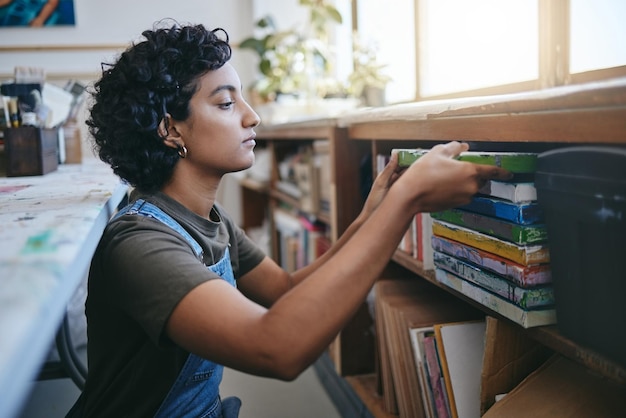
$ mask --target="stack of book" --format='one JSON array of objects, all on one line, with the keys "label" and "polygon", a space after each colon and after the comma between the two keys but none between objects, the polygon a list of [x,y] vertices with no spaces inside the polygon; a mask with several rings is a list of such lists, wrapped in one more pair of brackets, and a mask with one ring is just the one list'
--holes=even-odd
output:
[{"label": "stack of book", "polygon": [[[431,417],[431,401],[425,394],[429,386],[418,374],[419,363],[416,359],[410,333],[411,329],[433,328],[437,324],[444,324],[484,320],[484,314],[479,310],[469,305],[447,292],[427,281],[408,279],[387,279],[383,277],[374,285],[375,301],[375,328],[377,337],[378,369],[382,392],[382,399],[385,412],[404,418],[412,418]],[[440,400],[441,405],[445,408],[447,404]]]},{"label": "stack of book", "polygon": [[[489,181],[468,205],[441,212],[432,213],[432,248],[437,281],[465,295],[524,327],[531,327],[556,323],[554,296],[550,272],[547,234],[541,211],[536,200],[536,191],[532,182],[536,164],[537,154],[504,152],[466,152],[459,155],[460,160],[500,166],[512,172],[514,176],[510,182]],[[399,163],[404,166],[409,165],[420,157],[426,151],[406,150],[393,150],[399,154]]]}]

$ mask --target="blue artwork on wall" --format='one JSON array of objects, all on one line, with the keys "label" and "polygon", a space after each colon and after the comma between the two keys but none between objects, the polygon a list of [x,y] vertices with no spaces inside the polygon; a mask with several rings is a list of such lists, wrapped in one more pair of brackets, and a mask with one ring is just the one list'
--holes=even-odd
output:
[{"label": "blue artwork on wall", "polygon": [[27,26],[32,27],[75,25],[75,21],[74,0],[0,0],[0,26],[5,27]]}]

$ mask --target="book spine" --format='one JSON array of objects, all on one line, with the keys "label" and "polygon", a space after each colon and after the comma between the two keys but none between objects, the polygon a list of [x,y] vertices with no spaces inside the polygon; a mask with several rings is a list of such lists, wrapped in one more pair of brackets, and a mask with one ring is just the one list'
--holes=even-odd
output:
[{"label": "book spine", "polygon": [[433,236],[431,241],[433,250],[461,259],[478,267],[486,269],[502,276],[522,287],[533,287],[547,284],[552,282],[551,273],[549,264],[540,264],[525,266],[512,261],[473,247],[465,245],[459,242],[437,236]]},{"label": "book spine", "polygon": [[537,163],[537,153],[525,153],[505,152],[501,153],[495,152],[466,152],[459,155],[459,160],[479,164],[492,165],[503,168],[513,173],[533,173],[536,171]]},{"label": "book spine", "polygon": [[462,278],[486,289],[496,294],[509,300],[524,309],[532,309],[549,307],[554,305],[554,295],[552,286],[546,286],[529,289],[524,289],[501,277],[445,254],[435,252],[435,265]]},{"label": "book spine", "polygon": [[458,208],[464,210],[505,220],[511,222],[522,225],[530,225],[539,223],[543,223],[544,216],[542,211],[537,202],[514,203],[504,200],[478,196],[473,196],[471,202]]},{"label": "book spine", "polygon": [[433,213],[430,215],[435,219],[441,220],[471,229],[499,238],[518,244],[522,245],[534,243],[539,243],[547,241],[547,230],[544,224],[528,225],[522,225],[500,219],[458,209],[452,209]]},{"label": "book spine", "polygon": [[442,237],[457,241],[516,262],[523,265],[540,264],[549,262],[549,251],[547,245],[543,244],[535,245],[521,246],[472,230],[437,220],[433,220],[433,234]]},{"label": "book spine", "polygon": [[419,149],[393,149],[391,154],[397,154],[398,158],[398,163],[399,167],[408,167],[416,161],[427,152],[427,150]]},{"label": "book spine", "polygon": [[441,332],[441,324],[435,324],[434,327],[436,346],[437,351],[440,364],[443,383],[446,389],[445,392],[447,396],[446,399],[451,418],[458,418],[458,414],[450,375],[444,344]]},{"label": "book spine", "polygon": [[[470,162],[478,164],[491,165],[504,168],[513,173],[534,173],[536,170],[538,154],[534,153],[498,152],[470,152],[462,152],[457,158],[462,161]],[[422,149],[395,149],[391,152],[398,154],[398,162],[401,167],[405,167],[411,165],[429,151]]]},{"label": "book spine", "polygon": [[457,276],[442,269],[437,268],[435,271],[437,281],[442,284],[451,288],[490,309],[500,314],[525,328],[555,324],[556,322],[556,311],[552,309],[536,310],[528,311],[470,282],[465,281]]},{"label": "book spine", "polygon": [[427,376],[424,355],[424,347],[423,340],[425,337],[433,334],[433,330],[432,326],[427,328],[411,329],[410,332],[416,366],[416,371],[418,376],[419,386],[426,418],[436,418],[436,415],[433,409],[434,397]]},{"label": "book spine", "polygon": [[438,418],[450,418],[448,411],[448,407],[446,403],[446,397],[444,394],[445,387],[440,366],[437,352],[435,336],[424,337],[424,346],[425,356],[429,379],[435,401],[435,407]]},{"label": "book spine", "polygon": [[417,260],[421,261],[422,254],[423,252],[421,238],[421,224],[420,226],[421,218],[421,213],[417,213],[414,217],[411,223],[412,227],[412,235],[411,240],[412,238],[413,251],[412,256]]},{"label": "book spine", "polygon": [[431,242],[433,235],[433,230],[432,226],[433,220],[430,214],[424,213],[421,218],[422,234],[422,249],[423,251],[422,256],[423,270],[434,270],[433,254],[433,250]]},{"label": "book spine", "polygon": [[486,182],[484,186],[479,189],[478,193],[489,196],[506,200],[515,203],[520,203],[536,201],[537,199],[537,193],[535,185],[531,182],[519,183],[511,183],[491,180]]}]

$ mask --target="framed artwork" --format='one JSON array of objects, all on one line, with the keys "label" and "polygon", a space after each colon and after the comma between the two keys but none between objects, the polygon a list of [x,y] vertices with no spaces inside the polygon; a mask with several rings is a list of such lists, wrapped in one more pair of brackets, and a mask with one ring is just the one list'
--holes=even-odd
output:
[{"label": "framed artwork", "polygon": [[74,0],[0,0],[0,27],[21,27],[68,26],[75,26]]}]

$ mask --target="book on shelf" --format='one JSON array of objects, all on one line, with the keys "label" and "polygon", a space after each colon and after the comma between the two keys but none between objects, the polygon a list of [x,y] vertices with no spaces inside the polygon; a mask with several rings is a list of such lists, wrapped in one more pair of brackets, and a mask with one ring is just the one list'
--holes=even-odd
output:
[{"label": "book on shelf", "polygon": [[383,171],[385,167],[388,163],[390,159],[390,155],[382,154],[377,154],[376,157],[376,173],[379,173]]},{"label": "book on shelf", "polygon": [[546,362],[490,408],[482,417],[487,418],[505,417],[510,418],[524,418],[583,417],[606,418],[623,416],[626,409],[626,399],[624,386],[601,377],[580,364],[560,355],[556,354]]},{"label": "book on shelf", "polygon": [[297,244],[300,238],[302,227],[297,217],[286,211],[280,210],[276,210],[273,215],[278,241],[279,262],[281,266],[288,271],[294,271],[296,268],[296,260],[298,256],[297,251]]},{"label": "book on shelf", "polygon": [[454,323],[434,324],[434,330],[443,377],[447,392],[450,412],[453,418],[480,418],[480,394],[482,367],[485,344],[486,323],[484,319],[479,321],[467,321]]},{"label": "book on shelf", "polygon": [[299,220],[302,226],[302,236],[301,242],[302,250],[300,254],[302,258],[300,265],[303,266],[308,265],[320,256],[318,242],[319,238],[326,235],[327,226],[324,224],[316,221],[312,221],[303,216],[299,216]]},{"label": "book on shelf", "polygon": [[507,241],[467,228],[434,219],[433,220],[433,235],[450,239],[468,245],[513,261],[522,265],[527,265],[548,263],[550,260],[548,247],[546,243],[531,245],[520,245]]},{"label": "book on shelf", "polygon": [[374,286],[375,324],[383,399],[386,411],[403,417],[425,417],[425,407],[420,396],[421,388],[416,370],[416,365],[410,337],[409,329],[432,326],[436,323],[453,322],[484,318],[484,313],[425,280],[381,279]]},{"label": "book on shelf", "polygon": [[423,343],[424,347],[424,352],[427,375],[433,395],[434,401],[434,410],[435,408],[437,418],[447,418],[451,417],[447,392],[440,363],[437,346],[436,336],[432,335],[424,337]]},{"label": "book on shelf", "polygon": [[374,287],[374,300],[376,345],[378,358],[376,363],[377,365],[377,372],[383,403],[383,408],[387,413],[397,415],[398,411],[397,400],[391,370],[391,355],[389,352],[391,343],[386,341],[387,337],[388,320],[387,315],[384,311],[385,307],[385,299],[389,297],[392,293],[391,289],[386,289],[378,282]]},{"label": "book on shelf", "polygon": [[431,240],[432,236],[432,219],[429,213],[417,213],[414,218],[398,246],[398,249],[410,255],[417,260],[421,262],[423,270],[431,270],[434,268],[433,261]]},{"label": "book on shelf", "polygon": [[457,207],[460,209],[476,213],[501,219],[521,225],[527,225],[543,223],[544,219],[543,213],[537,201],[515,203],[502,199],[475,195],[468,204]]},{"label": "book on shelf", "polygon": [[461,226],[521,245],[546,242],[548,237],[545,224],[540,224],[524,225],[460,209],[451,209],[432,213],[431,216],[435,219]]},{"label": "book on shelf", "polygon": [[[480,164],[491,165],[501,167],[513,173],[522,173],[531,174],[536,171],[538,153],[507,152],[467,151],[460,154],[457,158],[458,160]],[[400,167],[408,167],[429,151],[428,149],[398,149],[391,150],[398,155],[398,162]]]},{"label": "book on shelf", "polygon": [[411,222],[408,227],[398,245],[398,249],[410,255],[415,258],[417,258],[417,235],[416,226],[415,222]]},{"label": "book on shelf", "polygon": [[525,328],[547,325],[556,324],[556,311],[552,308],[532,310],[526,310],[515,304],[503,298],[457,276],[440,268],[435,269],[436,280],[440,283],[462,294],[518,324]]},{"label": "book on shelf", "polygon": [[537,192],[534,182],[518,182],[518,183],[489,180],[479,189],[478,193],[484,195],[509,201],[515,203],[520,203],[536,201],[537,199]]},{"label": "book on shelf", "polygon": [[326,213],[330,212],[331,204],[331,164],[329,150],[329,140],[317,140],[313,142],[314,154],[314,164],[317,182],[319,187],[318,200],[319,198],[318,206],[319,210]]},{"label": "book on shelf", "polygon": [[303,211],[314,212],[319,211],[319,194],[320,186],[318,182],[319,178],[313,160],[310,159],[301,161],[295,162],[292,167],[296,181],[296,185],[300,191],[300,206]]},{"label": "book on shelf", "polygon": [[465,280],[473,283],[514,303],[524,309],[530,310],[535,309],[541,309],[554,306],[554,293],[552,285],[545,285],[540,287],[526,288],[521,287],[505,279],[501,276],[479,268],[468,263],[446,254],[435,252],[434,257],[436,267],[443,269]]},{"label": "book on shelf", "polygon": [[275,183],[276,189],[281,192],[295,199],[300,199],[302,196],[302,190],[298,186],[298,185],[293,182],[286,180],[280,180]]},{"label": "book on shelf", "polygon": [[431,386],[428,378],[425,363],[423,339],[427,336],[434,336],[434,328],[430,325],[429,327],[411,328],[409,330],[415,361],[417,375],[421,391],[422,403],[424,406],[424,413],[426,418],[437,418],[436,413],[434,410],[434,400]]},{"label": "book on shelf", "polygon": [[421,224],[420,232],[421,236],[421,240],[422,255],[421,259],[422,263],[422,268],[425,270],[434,270],[433,248],[431,242],[433,235],[433,227],[432,229],[433,219],[430,213],[422,213],[420,218]]},{"label": "book on shelf", "polygon": [[443,237],[433,236],[431,241],[433,250],[442,253],[447,254],[472,264],[480,268],[488,270],[500,275],[522,287],[532,287],[552,283],[551,273],[549,264],[522,265],[489,252],[484,251]]},{"label": "book on shelf", "polygon": [[326,234],[327,225],[309,220],[305,217],[294,214],[285,210],[277,209],[273,213],[274,222],[277,234],[277,241],[279,253],[279,264],[288,271],[294,271],[309,264],[323,253],[323,241]]}]

